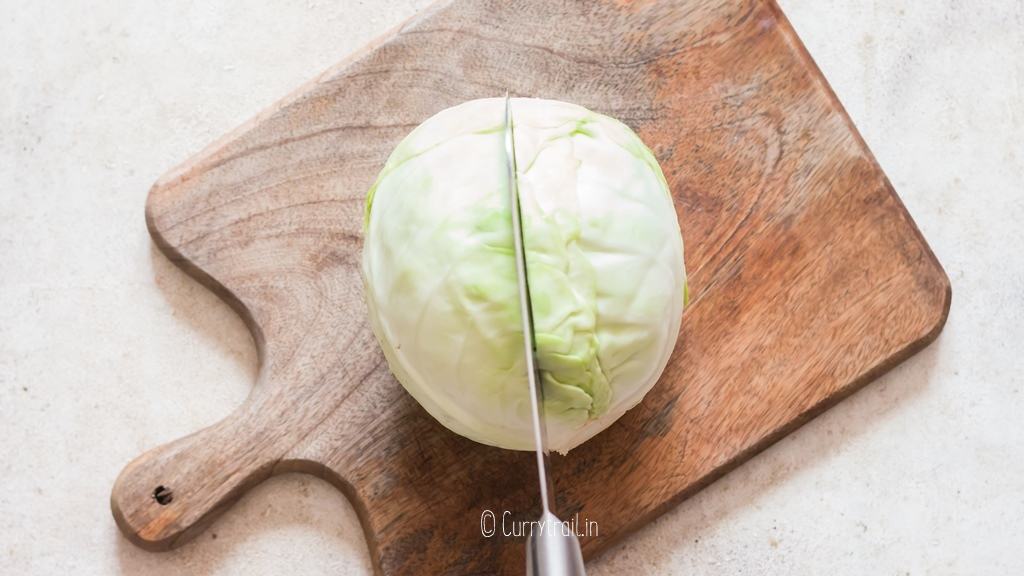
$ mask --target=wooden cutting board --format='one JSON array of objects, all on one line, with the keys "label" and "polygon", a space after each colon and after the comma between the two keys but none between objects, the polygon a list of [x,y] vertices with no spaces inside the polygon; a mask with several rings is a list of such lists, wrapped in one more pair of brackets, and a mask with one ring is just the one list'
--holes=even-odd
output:
[{"label": "wooden cutting board", "polygon": [[[133,542],[153,550],[177,546],[196,534],[249,488],[277,472],[302,471],[324,477],[347,495],[362,519],[376,570],[386,574],[523,573],[523,539],[501,536],[500,515],[530,520],[538,509],[532,456],[478,445],[452,434],[431,419],[392,378],[368,324],[359,270],[364,195],[392,149],[412,128],[437,111],[468,99],[511,93],[571,101],[625,121],[653,148],[668,179],[683,230],[693,298],[671,364],[643,403],[589,443],[553,462],[560,514],[597,522],[599,535],[581,539],[586,557],[594,556],[932,341],[943,327],[950,303],[949,281],[841,106],[777,6],[768,0],[580,1],[464,1],[442,2],[315,80],[160,179],[150,193],[145,213],[152,237],[167,256],[230,303],[247,322],[260,349],[261,376],[246,402],[219,424],[148,452],[129,464],[113,487],[112,509],[119,526]],[[498,513],[499,534],[488,540],[479,529],[484,509]]]}]

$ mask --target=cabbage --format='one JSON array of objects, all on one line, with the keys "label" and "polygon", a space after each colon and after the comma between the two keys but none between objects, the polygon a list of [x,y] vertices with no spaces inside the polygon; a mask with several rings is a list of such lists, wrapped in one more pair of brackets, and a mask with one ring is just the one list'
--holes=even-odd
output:
[{"label": "cabbage", "polygon": [[[512,99],[512,109],[525,249],[550,448],[565,452],[594,436],[639,402],[664,370],[677,338],[686,295],[682,239],[669,190],[657,161],[640,139],[624,124],[576,105],[551,100]],[[363,272],[371,321],[391,369],[403,386],[435,419],[454,432],[481,443],[516,450],[532,450],[529,390],[525,374],[503,136],[504,98],[473,100],[440,112],[413,130],[394,150],[367,196]]]}]

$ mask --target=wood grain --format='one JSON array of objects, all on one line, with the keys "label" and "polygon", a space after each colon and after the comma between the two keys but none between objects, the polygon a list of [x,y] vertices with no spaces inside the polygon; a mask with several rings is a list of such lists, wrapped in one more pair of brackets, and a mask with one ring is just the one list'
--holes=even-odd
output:
[{"label": "wood grain", "polygon": [[364,525],[376,570],[386,574],[522,573],[523,539],[480,536],[482,510],[511,511],[515,519],[531,519],[538,509],[530,456],[476,445],[443,429],[412,401],[390,374],[368,325],[359,273],[363,196],[391,150],[410,129],[445,106],[505,92],[574,102],[625,121],[651,146],[665,170],[684,232],[693,301],[684,318],[680,342],[662,379],[643,402],[608,430],[553,464],[561,515],[579,514],[599,523],[599,536],[581,539],[590,558],[932,341],[945,322],[950,300],[949,281],[837,100],[777,6],[765,0],[575,2],[466,0],[438,4],[364,52],[342,63],[165,176],[151,190],[145,213],[153,239],[168,257],[235,307],[255,335],[261,359],[260,378],[244,405],[213,427],[148,452],[127,466],[112,490],[112,511],[125,535],[144,548],[172,548],[193,536],[253,485],[280,471],[303,471],[326,478],[350,497]]}]

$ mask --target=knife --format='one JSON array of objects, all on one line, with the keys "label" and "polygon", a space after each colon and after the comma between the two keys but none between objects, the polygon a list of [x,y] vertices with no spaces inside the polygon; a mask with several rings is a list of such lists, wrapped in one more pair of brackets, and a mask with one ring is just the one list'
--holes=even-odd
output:
[{"label": "knife", "polygon": [[550,465],[544,413],[543,392],[537,368],[536,350],[522,227],[510,97],[506,91],[505,102],[504,136],[509,193],[510,197],[515,261],[528,383],[530,390],[530,401],[536,460],[540,488],[541,516],[538,522],[532,525],[527,544],[527,576],[586,576],[579,542],[571,526],[562,523],[551,509],[554,498],[553,482],[549,474]]}]

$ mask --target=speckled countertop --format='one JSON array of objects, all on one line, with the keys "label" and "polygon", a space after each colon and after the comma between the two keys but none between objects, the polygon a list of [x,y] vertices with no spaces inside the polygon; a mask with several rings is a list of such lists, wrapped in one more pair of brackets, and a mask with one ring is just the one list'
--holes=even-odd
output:
[{"label": "speckled countertop", "polygon": [[[124,541],[113,523],[106,498],[121,466],[141,451],[213,423],[242,401],[253,381],[257,358],[244,324],[223,304],[180,272],[152,247],[141,215],[146,191],[160,174],[428,2],[423,0],[233,3],[145,1],[128,6],[5,2],[0,12],[0,456],[0,574],[367,574],[371,564],[356,516],[347,501],[324,481],[297,475],[278,476],[254,490],[198,540],[168,554],[149,554]],[[782,5],[887,173],[953,281],[953,305],[945,331],[932,346],[592,562],[591,573],[852,575],[875,574],[1024,574],[1024,297],[1024,13],[1024,1],[886,0],[780,0]]]}]

